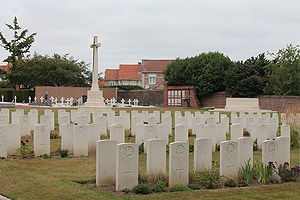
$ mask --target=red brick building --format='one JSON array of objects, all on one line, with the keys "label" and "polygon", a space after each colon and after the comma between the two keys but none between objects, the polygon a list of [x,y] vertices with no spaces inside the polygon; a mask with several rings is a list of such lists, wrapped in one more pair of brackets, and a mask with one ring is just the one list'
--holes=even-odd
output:
[{"label": "red brick building", "polygon": [[127,65],[121,64],[118,69],[105,69],[105,85],[136,85],[144,87],[146,89],[158,89],[162,90],[164,87],[163,85],[164,81],[164,77],[163,72],[167,67],[171,63],[176,60],[157,60],[143,59],[140,63],[132,65]]}]

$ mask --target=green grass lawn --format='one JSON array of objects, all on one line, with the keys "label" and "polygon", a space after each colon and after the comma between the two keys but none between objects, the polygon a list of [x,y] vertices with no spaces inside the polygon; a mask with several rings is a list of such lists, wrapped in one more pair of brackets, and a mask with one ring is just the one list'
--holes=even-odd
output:
[{"label": "green grass lawn", "polygon": [[[98,199],[102,200],[109,199],[148,199],[146,200],[158,199],[162,200],[169,199],[230,199],[234,200],[239,199],[243,200],[252,199],[300,199],[300,182],[268,185],[261,185],[239,188],[227,188],[211,190],[196,190],[184,192],[164,193],[160,193],[148,195],[131,195],[117,196],[102,191],[93,185],[87,185],[76,183],[79,181],[88,181],[95,180],[96,161],[93,155],[88,157],[83,157],[63,158],[53,157],[50,159],[37,158],[25,159],[16,158],[0,159],[0,194],[13,199],[47,199],[51,200],[56,199]],[[146,166],[146,160],[144,155],[139,155],[139,174],[145,174]],[[291,162],[292,166],[299,165],[299,150],[291,150]],[[219,152],[213,153],[213,169],[218,170],[219,166]],[[60,139],[51,139],[51,153],[60,147]],[[193,168],[193,153],[190,153],[189,164],[191,171]],[[261,160],[261,152],[254,152],[254,160]],[[194,135],[188,140],[193,144]],[[129,142],[134,139],[127,137],[126,141]],[[39,114],[43,114],[43,110],[39,110]],[[170,141],[173,141],[171,136]],[[55,121],[57,122],[57,116]],[[56,129],[58,128],[56,123]]]}]

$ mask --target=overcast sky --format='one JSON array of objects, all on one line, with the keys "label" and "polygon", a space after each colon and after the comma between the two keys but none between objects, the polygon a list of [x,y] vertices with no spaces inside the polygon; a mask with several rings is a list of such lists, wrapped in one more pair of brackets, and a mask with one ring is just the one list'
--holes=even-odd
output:
[{"label": "overcast sky", "polygon": [[[296,45],[300,44],[300,0],[294,0],[83,0],[6,0],[1,3],[0,22],[0,30],[5,35],[10,37],[11,33],[6,28],[5,23],[12,23],[13,17],[17,17],[21,27],[28,29],[30,33],[37,32],[36,40],[31,49],[31,53],[35,52],[51,55],[55,53],[64,54],[68,53],[77,59],[91,63],[93,50],[89,47],[92,42],[92,36],[97,35],[102,45],[99,55],[99,71],[104,71],[105,68],[117,68],[119,64],[136,63],[142,59],[168,59],[190,57],[207,51],[218,51],[227,55],[233,60],[242,60],[266,51],[274,52],[290,43]],[[8,54],[1,48],[0,53],[1,63]]]}]

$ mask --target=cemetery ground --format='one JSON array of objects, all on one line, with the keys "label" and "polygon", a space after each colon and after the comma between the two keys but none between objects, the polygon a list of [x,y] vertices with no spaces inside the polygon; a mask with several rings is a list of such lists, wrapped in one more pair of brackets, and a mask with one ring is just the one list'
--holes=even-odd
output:
[{"label": "cemetery ground", "polygon": [[[205,189],[197,190],[191,190],[183,192],[170,192],[158,193],[147,195],[135,195],[132,193],[126,194],[122,192],[113,192],[114,187],[108,188],[96,188],[95,181],[96,162],[95,155],[91,155],[88,157],[72,157],[60,158],[56,151],[60,146],[60,139],[53,136],[51,140],[51,157],[43,157],[35,158],[32,156],[25,158],[16,157],[5,159],[0,159],[0,194],[8,197],[12,199],[234,199],[300,199],[300,182],[293,182],[281,184],[271,184],[261,185],[257,184],[253,186],[247,187],[226,188],[209,190]],[[291,166],[299,165],[299,149],[293,149],[291,152]],[[139,154],[139,170],[140,174],[145,174],[146,168],[145,154]],[[213,169],[218,171],[219,167],[219,152],[213,152]],[[193,171],[193,152],[189,152],[189,165],[190,171]],[[254,151],[254,160],[261,160],[261,151]],[[27,139],[29,148],[32,149],[32,138],[28,137],[23,139],[24,142]],[[129,136],[127,131],[126,142],[131,142],[134,138]],[[190,135],[189,140],[191,145],[195,137]],[[57,112],[55,112],[56,129],[58,129],[57,122]],[[43,109],[39,109],[39,114],[43,113]],[[174,141],[174,137],[170,137],[170,142]],[[168,158],[167,160],[167,169],[168,167]]]}]

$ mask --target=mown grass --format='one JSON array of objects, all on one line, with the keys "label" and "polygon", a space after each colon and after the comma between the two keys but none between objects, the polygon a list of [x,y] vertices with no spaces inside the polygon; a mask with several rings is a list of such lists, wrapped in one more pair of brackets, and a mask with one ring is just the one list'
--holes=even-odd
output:
[{"label": "mown grass", "polygon": [[[145,200],[152,199],[156,200],[175,199],[231,199],[233,200],[240,199],[300,199],[300,182],[292,183],[254,186],[242,188],[231,188],[212,190],[202,190],[182,192],[150,194],[145,196],[141,195],[128,195],[121,197],[117,196],[101,191],[94,186],[89,186],[77,183],[79,181],[95,180],[95,156],[88,157],[59,158],[55,157],[48,159],[37,158],[31,159],[0,159],[0,194],[15,199],[47,199],[51,200],[56,199],[99,199],[103,200],[108,199],[124,199],[133,200],[138,199]],[[144,155],[139,155],[139,173],[144,174],[146,169],[146,159]],[[291,165],[298,165],[299,149],[291,150]],[[218,170],[219,166],[219,152],[213,152],[213,168]],[[60,147],[60,139],[51,139],[51,153]],[[190,170],[193,170],[193,153],[189,153],[189,164]],[[254,160],[261,160],[261,152],[254,152]],[[190,145],[193,143],[194,135],[189,138]],[[43,114],[43,110],[39,110],[39,115]],[[127,138],[128,142],[134,140],[131,138]],[[56,129],[58,128],[57,123],[57,117],[56,118]],[[171,136],[170,141],[173,141]]]}]

